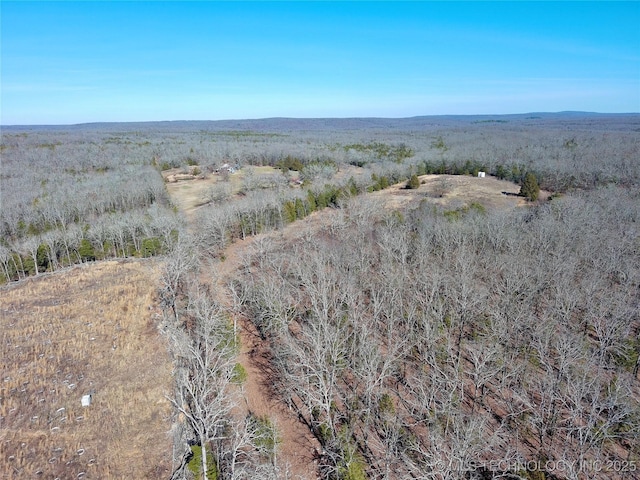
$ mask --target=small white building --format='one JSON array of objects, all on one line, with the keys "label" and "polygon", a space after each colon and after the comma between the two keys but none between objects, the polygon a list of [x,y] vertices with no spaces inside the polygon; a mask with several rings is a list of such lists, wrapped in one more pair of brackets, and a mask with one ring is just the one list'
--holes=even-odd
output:
[{"label": "small white building", "polygon": [[485,178],[485,174],[487,174],[483,171],[479,171],[478,174],[478,178]]},{"label": "small white building", "polygon": [[85,394],[87,395],[83,395],[81,399],[81,403],[82,407],[86,407],[90,406],[92,399],[92,395],[90,394]]}]

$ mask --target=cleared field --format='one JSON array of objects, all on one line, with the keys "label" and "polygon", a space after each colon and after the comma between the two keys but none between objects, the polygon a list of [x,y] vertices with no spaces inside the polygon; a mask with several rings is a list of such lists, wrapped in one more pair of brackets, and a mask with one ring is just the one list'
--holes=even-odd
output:
[{"label": "cleared field", "polygon": [[[433,174],[420,176],[420,187],[412,191],[405,188],[405,182],[371,194],[375,198],[382,199],[389,208],[399,208],[415,202],[417,198],[422,198],[437,206],[444,208],[456,208],[467,207],[474,203],[490,209],[507,209],[527,204],[526,200],[518,196],[520,186],[512,182],[491,177],[479,178],[466,175],[437,175]],[[548,192],[540,191],[540,200],[548,198]]]},{"label": "cleared field", "polygon": [[[172,366],[164,341],[158,332],[154,315],[155,291],[157,283],[156,263],[149,261],[118,262],[113,261],[79,266],[66,272],[33,278],[0,290],[0,318],[2,366],[0,380],[0,478],[168,478],[171,471],[171,407],[165,396],[172,388]],[[82,407],[81,397],[92,393],[91,406]]]},{"label": "cleared field", "polygon": [[[213,186],[222,181],[221,176],[214,174],[209,174],[202,178],[198,178],[166,183],[167,191],[173,203],[184,213],[189,216],[198,208],[208,202],[207,197],[208,190]],[[229,182],[231,186],[231,192],[236,195],[241,189],[247,170],[243,168],[229,175]],[[267,166],[251,167],[253,174],[263,176],[280,175],[280,170]],[[162,175],[165,181],[170,177],[180,173],[183,169],[177,168],[162,171]]]}]

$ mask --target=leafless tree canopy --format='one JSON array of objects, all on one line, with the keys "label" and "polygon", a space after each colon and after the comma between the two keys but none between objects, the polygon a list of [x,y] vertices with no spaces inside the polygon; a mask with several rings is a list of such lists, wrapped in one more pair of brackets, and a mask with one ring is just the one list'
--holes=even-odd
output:
[{"label": "leafless tree canopy", "polygon": [[[239,348],[239,314],[252,322],[268,355],[268,373],[280,401],[298,416],[321,446],[316,472],[323,479],[637,478],[640,459],[640,187],[640,120],[639,116],[524,115],[500,117],[334,120],[288,120],[87,126],[3,130],[1,147],[0,278],[7,282],[80,262],[112,257],[165,255],[159,297],[165,314],[163,326],[176,360],[176,388],[169,396],[182,423],[180,454],[199,451],[200,466],[187,468],[187,454],[174,478],[214,478],[292,478],[277,453],[278,431],[268,420],[245,414]],[[370,193],[424,174],[477,175],[478,171],[517,183],[534,179],[551,197],[507,210],[463,207],[448,211],[433,206],[452,189],[445,176],[420,202],[392,209]],[[196,165],[212,172],[225,163],[244,170],[236,191],[232,174],[206,192],[205,205],[188,226],[172,206],[159,171],[164,168]],[[265,233],[242,259],[227,292],[217,279],[230,243]],[[297,230],[298,220],[331,208],[321,222]],[[278,175],[262,175],[257,166],[280,168]]]}]

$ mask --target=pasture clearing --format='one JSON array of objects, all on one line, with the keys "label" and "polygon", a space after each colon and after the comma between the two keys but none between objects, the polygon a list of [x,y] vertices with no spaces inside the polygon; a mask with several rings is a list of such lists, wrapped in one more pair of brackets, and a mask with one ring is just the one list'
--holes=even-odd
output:
[{"label": "pasture clearing", "polygon": [[[206,173],[203,178],[198,178],[187,180],[181,180],[174,182],[166,182],[169,177],[180,173],[184,169],[178,168],[171,169],[163,171],[162,175],[165,180],[167,191],[174,205],[189,218],[195,210],[210,202],[207,198],[208,192],[214,185],[223,182],[223,175]],[[228,175],[228,181],[231,187],[231,192],[234,196],[242,190],[244,180],[247,174],[247,166]],[[263,176],[267,177],[281,175],[280,170],[269,166],[249,166],[255,176]]]},{"label": "pasture clearing", "polygon": [[[110,261],[81,265],[59,273],[32,278],[3,288],[0,297],[1,356],[3,360],[0,384],[0,477],[8,479],[32,478],[168,478],[172,468],[171,407],[165,397],[172,389],[172,364],[164,341],[158,332],[155,308],[158,278],[156,261]],[[92,393],[91,406],[82,407],[81,397]]]},{"label": "pasture clearing", "polygon": [[[488,176],[484,178],[479,178],[466,175],[445,175],[431,174],[419,176],[420,188],[413,190],[405,189],[406,182],[394,185],[387,189],[372,193],[373,198],[381,199],[388,208],[393,209],[409,206],[415,203],[417,199],[423,199],[436,206],[444,209],[461,208],[468,207],[473,204],[478,204],[487,209],[508,209],[525,205],[527,200],[519,196],[520,186],[512,182]],[[548,199],[548,192],[540,191],[540,200]]]}]

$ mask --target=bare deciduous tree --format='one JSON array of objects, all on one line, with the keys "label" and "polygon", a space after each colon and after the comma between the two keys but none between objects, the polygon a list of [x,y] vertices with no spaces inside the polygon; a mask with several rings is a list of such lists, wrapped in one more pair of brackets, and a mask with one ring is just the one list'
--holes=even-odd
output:
[{"label": "bare deciduous tree", "polygon": [[177,410],[184,415],[196,436],[198,444],[202,447],[202,472],[204,480],[207,480],[207,472],[209,468],[207,464],[209,444],[223,441],[228,434],[230,413],[239,400],[233,386],[235,359],[237,344],[228,320],[218,306],[213,303],[201,292],[195,292],[189,299],[187,314],[193,317],[194,325],[190,332],[178,329],[172,330],[172,340],[174,351],[181,361],[180,369],[177,373],[176,397],[170,399]]}]

